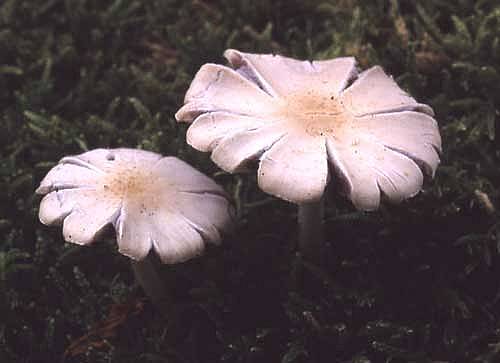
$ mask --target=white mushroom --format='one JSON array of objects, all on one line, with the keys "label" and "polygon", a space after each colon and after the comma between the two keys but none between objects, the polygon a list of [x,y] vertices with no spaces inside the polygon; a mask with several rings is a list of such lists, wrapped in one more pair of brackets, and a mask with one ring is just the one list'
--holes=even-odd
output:
[{"label": "white mushroom", "polygon": [[44,195],[40,205],[39,217],[41,222],[48,225],[63,223],[63,234],[66,241],[84,245],[91,244],[108,225],[115,227],[119,252],[137,261],[143,260],[153,248],[164,264],[182,262],[203,253],[205,242],[219,244],[222,234],[229,229],[232,221],[232,208],[223,189],[212,180],[176,157],[165,157],[148,151],[129,149],[96,149],[77,156],[64,157],[44,178],[36,192]]},{"label": "white mushroom", "polygon": [[433,176],[439,162],[441,139],[432,109],[426,105],[418,103],[398,86],[378,65],[358,74],[355,58],[349,57],[320,61],[301,61],[277,55],[261,55],[228,50],[224,54],[232,68],[214,64],[202,65],[185,96],[185,104],[176,114],[177,121],[192,122],[187,133],[187,142],[198,150],[211,152],[213,161],[223,169],[231,173],[244,170],[249,161],[259,160],[258,183],[263,191],[300,205],[316,203],[322,198],[326,186],[333,173],[344,184],[346,193],[357,209],[372,210],[378,208],[382,196],[389,201],[398,202],[415,195],[421,190],[425,174]]}]

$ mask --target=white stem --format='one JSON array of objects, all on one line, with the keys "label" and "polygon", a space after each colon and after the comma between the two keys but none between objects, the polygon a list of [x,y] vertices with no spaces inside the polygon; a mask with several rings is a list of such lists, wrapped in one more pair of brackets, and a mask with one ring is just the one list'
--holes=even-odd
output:
[{"label": "white stem", "polygon": [[317,202],[298,205],[299,244],[299,249],[303,257],[307,260],[314,263],[321,264],[324,254],[324,198],[322,198]]},{"label": "white stem", "polygon": [[158,262],[154,260],[153,256],[150,253],[147,257],[140,261],[131,260],[131,264],[135,277],[155,307],[163,314],[168,315],[171,313],[173,304],[167,288],[158,271]]}]

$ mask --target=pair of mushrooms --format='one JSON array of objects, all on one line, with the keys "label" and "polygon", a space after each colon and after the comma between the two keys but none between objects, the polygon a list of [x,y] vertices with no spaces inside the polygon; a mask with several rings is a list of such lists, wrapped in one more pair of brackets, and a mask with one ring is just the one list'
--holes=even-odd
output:
[{"label": "pair of mushrooms", "polygon": [[[433,177],[438,164],[441,140],[432,109],[427,105],[418,103],[404,91],[378,65],[359,73],[354,58],[348,57],[322,61],[301,61],[277,55],[260,55],[228,50],[224,54],[231,67],[214,64],[202,65],[185,96],[185,105],[174,115],[178,121],[192,123],[187,132],[187,142],[197,150],[211,152],[212,161],[229,173],[245,172],[258,162],[258,185],[263,191],[299,205],[299,247],[305,255],[314,256],[322,239],[322,196],[329,181],[333,176],[358,210],[375,210],[382,198],[392,202],[399,202],[416,194],[421,190],[425,175]],[[36,193],[45,194],[40,206],[40,220],[45,224],[62,224],[65,241],[89,245],[109,225],[114,226],[120,252],[136,261],[145,261],[152,247],[164,263],[178,263],[202,254],[205,242],[218,243],[233,223],[232,207],[222,188],[209,178],[175,157],[164,157],[147,151],[128,149],[97,149],[80,155],[63,158],[42,181]],[[150,269],[146,263],[137,262],[134,266],[138,278],[150,296],[158,286],[147,288],[144,277]]]}]

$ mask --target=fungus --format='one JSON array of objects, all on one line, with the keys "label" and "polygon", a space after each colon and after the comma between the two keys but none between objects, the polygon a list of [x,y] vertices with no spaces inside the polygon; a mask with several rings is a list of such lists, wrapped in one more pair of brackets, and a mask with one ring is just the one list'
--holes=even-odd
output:
[{"label": "fungus", "polygon": [[95,241],[108,226],[114,226],[119,252],[131,258],[134,271],[139,282],[156,305],[166,303],[168,296],[152,264],[150,250],[154,250],[163,263],[170,264],[182,262],[202,254],[206,242],[217,244],[221,241],[221,233],[227,231],[231,223],[231,207],[222,188],[209,178],[186,163],[175,157],[164,157],[152,152],[123,148],[119,149],[96,149],[77,156],[64,157],[45,177],[35,192],[44,196],[40,203],[39,218],[42,223],[47,225],[62,224],[64,240],[82,245],[88,245]]},{"label": "fungus", "polygon": [[332,177],[336,177],[344,192],[358,210],[376,210],[381,199],[398,202],[415,195],[421,190],[425,174],[432,178],[439,162],[441,139],[432,109],[427,105],[418,103],[377,65],[359,73],[353,56],[321,61],[301,61],[277,55],[245,53],[230,49],[224,53],[231,67],[214,64],[204,64],[198,71],[185,96],[185,104],[176,114],[176,120],[191,123],[187,132],[187,142],[196,149],[211,153],[212,160],[224,170],[230,173],[245,171],[253,160],[259,163],[257,174],[259,187],[265,192],[299,205],[299,246],[307,256],[317,254],[315,244],[321,243],[322,217],[322,198],[327,184]]}]

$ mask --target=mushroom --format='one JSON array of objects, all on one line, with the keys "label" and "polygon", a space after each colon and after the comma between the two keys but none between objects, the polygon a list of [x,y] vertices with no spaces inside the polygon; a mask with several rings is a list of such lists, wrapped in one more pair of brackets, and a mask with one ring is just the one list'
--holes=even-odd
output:
[{"label": "mushroom", "polygon": [[163,157],[156,153],[140,150],[122,148],[118,149],[97,149],[75,156],[64,157],[45,177],[35,192],[44,196],[40,203],[39,218],[42,223],[47,225],[62,224],[64,240],[82,245],[88,245],[95,241],[108,226],[112,225],[116,231],[118,252],[131,258],[134,272],[139,282],[152,300],[163,311],[169,300],[164,286],[154,268],[150,251],[154,250],[163,263],[170,264],[182,262],[202,254],[206,242],[217,244],[221,241],[221,234],[228,230],[232,221],[232,208],[223,189],[212,180],[186,163],[175,157]]},{"label": "mushroom", "polygon": [[211,153],[212,160],[224,170],[230,173],[245,171],[252,161],[258,161],[258,185],[263,191],[299,205],[299,247],[306,256],[322,255],[317,245],[322,243],[322,197],[329,180],[336,177],[344,192],[358,210],[377,210],[381,199],[393,202],[399,202],[416,194],[421,190],[425,175],[433,177],[439,162],[441,139],[433,111],[428,105],[418,103],[377,65],[359,73],[353,56],[320,61],[301,61],[278,55],[246,53],[230,49],[224,53],[231,67],[215,64],[205,64],[198,71],[185,96],[185,103],[175,116],[178,121],[192,123],[187,130],[187,142],[196,149]]}]

